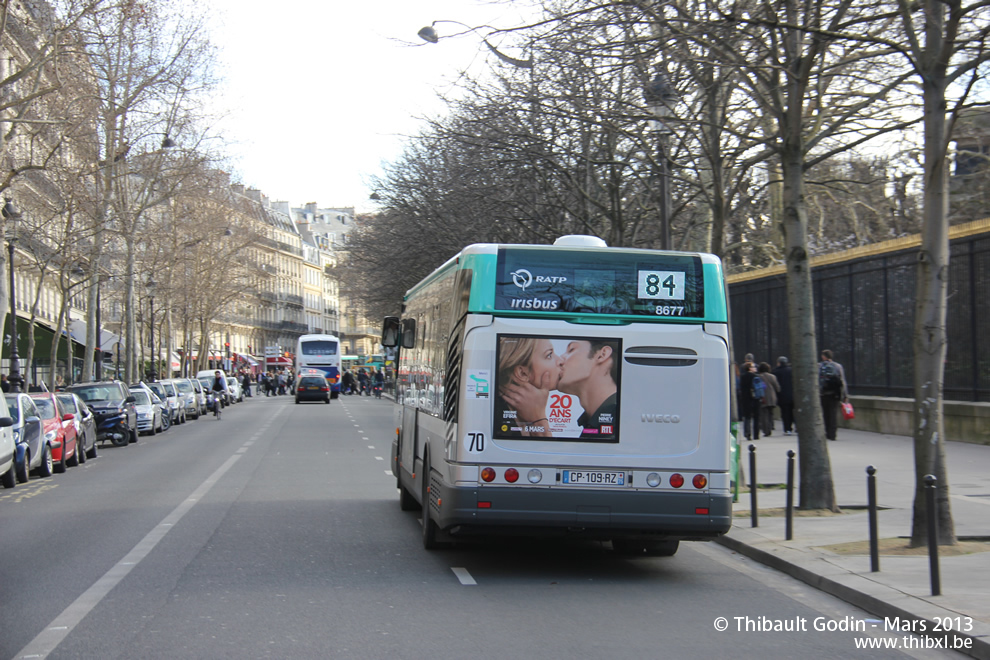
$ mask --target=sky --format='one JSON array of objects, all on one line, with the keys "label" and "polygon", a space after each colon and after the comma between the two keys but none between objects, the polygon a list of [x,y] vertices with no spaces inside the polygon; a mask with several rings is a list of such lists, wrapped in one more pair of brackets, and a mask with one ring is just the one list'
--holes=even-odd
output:
[{"label": "sky", "polygon": [[[213,10],[212,41],[218,47],[224,84],[215,102],[225,114],[220,124],[232,162],[232,181],[262,190],[272,201],[287,201],[296,207],[314,201],[322,208],[356,207],[358,212],[375,210],[371,177],[381,173],[381,164],[399,159],[404,139],[422,129],[418,117],[445,113],[437,93],[449,92],[462,69],[477,73],[487,63],[482,31],[430,44],[418,39],[417,30],[437,20],[452,20],[475,26],[509,27],[522,23],[519,6],[463,0],[374,0],[366,3],[354,0],[206,0]],[[442,36],[465,31],[458,25],[439,23],[435,27]]]}]

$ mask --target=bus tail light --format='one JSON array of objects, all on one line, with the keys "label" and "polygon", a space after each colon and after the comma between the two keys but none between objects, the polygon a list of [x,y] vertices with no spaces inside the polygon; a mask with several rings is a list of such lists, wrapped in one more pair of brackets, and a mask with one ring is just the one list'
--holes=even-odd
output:
[{"label": "bus tail light", "polygon": [[702,474],[698,474],[694,476],[692,483],[696,489],[704,489],[707,485],[707,477]]},{"label": "bus tail light", "polygon": [[539,483],[542,479],[542,472],[538,469],[533,469],[529,470],[527,477],[529,482],[535,484]]},{"label": "bus tail light", "polygon": [[683,486],[684,482],[684,478],[680,473],[676,473],[670,476],[670,485],[675,488],[679,488]]},{"label": "bus tail light", "polygon": [[487,467],[482,470],[481,475],[482,480],[486,482],[490,482],[494,480],[496,476],[496,473],[494,469],[490,467]]},{"label": "bus tail light", "polygon": [[477,504],[477,508],[484,509],[490,509],[492,505],[490,501],[479,501]]},{"label": "bus tail light", "polygon": [[696,508],[695,513],[699,515],[709,515],[709,508],[705,507],[700,507]]},{"label": "bus tail light", "polygon": [[514,468],[508,468],[505,472],[505,477],[506,481],[510,483],[514,483],[518,480],[519,476],[519,472]]},{"label": "bus tail light", "polygon": [[661,476],[658,473],[654,472],[648,474],[646,480],[647,485],[653,488],[658,487],[662,480]]}]

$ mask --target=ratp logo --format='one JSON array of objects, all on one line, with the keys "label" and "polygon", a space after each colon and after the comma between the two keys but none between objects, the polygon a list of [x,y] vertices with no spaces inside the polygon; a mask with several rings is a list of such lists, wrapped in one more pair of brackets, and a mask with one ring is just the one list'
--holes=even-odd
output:
[{"label": "ratp logo", "polygon": [[520,269],[511,273],[511,276],[514,284],[523,291],[533,283],[533,275],[526,269]]}]

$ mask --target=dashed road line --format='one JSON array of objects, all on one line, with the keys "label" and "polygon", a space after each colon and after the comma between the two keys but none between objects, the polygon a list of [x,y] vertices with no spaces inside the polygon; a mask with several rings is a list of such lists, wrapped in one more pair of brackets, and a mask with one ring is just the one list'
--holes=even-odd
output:
[{"label": "dashed road line", "polygon": [[467,569],[460,567],[452,567],[451,570],[463,586],[475,586],[478,584],[470,574]]}]

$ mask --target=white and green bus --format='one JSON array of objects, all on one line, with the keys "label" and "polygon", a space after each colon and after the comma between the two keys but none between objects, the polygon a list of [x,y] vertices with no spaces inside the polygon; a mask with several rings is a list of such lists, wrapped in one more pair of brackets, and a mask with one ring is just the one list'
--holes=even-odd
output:
[{"label": "white and green bus", "polygon": [[385,318],[381,343],[398,349],[396,379],[396,433],[391,461],[404,511],[422,507],[424,547],[431,548],[471,535],[555,535],[610,540],[617,551],[671,556],[681,540],[708,540],[728,532],[731,522],[730,465],[730,381],[727,308],[721,263],[714,255],[606,247],[601,238],[566,235],[551,245],[476,244],[467,247],[406,293],[401,317]]}]

